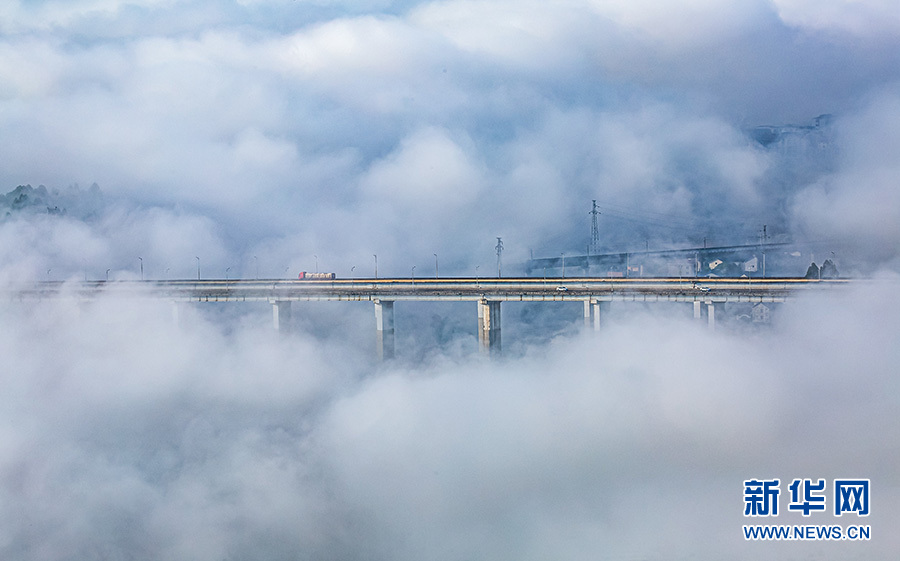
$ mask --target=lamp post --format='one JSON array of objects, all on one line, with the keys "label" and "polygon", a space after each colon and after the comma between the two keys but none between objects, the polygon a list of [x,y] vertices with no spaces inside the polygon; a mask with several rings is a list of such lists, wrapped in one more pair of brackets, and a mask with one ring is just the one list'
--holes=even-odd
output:
[{"label": "lamp post", "polygon": [[438,275],[439,270],[438,269],[438,257],[436,253],[434,253],[435,261],[435,278],[438,278],[439,274]]},{"label": "lamp post", "polygon": [[318,259],[317,255],[314,255],[315,261],[315,272],[317,273],[319,272],[318,265]]},{"label": "lamp post", "polygon": [[199,256],[195,256],[195,258],[197,261],[197,275],[198,281],[201,280],[200,257],[199,259]]},{"label": "lamp post", "polygon": [[375,279],[379,278],[378,277],[378,271],[377,254],[373,254],[375,266]]},{"label": "lamp post", "polygon": [[258,280],[259,278],[259,273],[258,260],[257,256],[254,255],[253,258],[255,262],[256,279]]},{"label": "lamp post", "polygon": [[109,276],[110,268],[106,269],[106,281],[108,282],[109,280]]},{"label": "lamp post", "polygon": [[414,282],[415,276],[414,278],[414,273],[416,266],[412,266],[411,273],[411,277]]},{"label": "lamp post", "polygon": [[229,267],[228,266],[225,270],[225,279],[228,280],[229,276],[228,274],[231,268]]},{"label": "lamp post", "polygon": [[142,257],[138,257],[138,258],[140,262],[140,267],[141,281],[145,280],[144,279],[143,261]]}]

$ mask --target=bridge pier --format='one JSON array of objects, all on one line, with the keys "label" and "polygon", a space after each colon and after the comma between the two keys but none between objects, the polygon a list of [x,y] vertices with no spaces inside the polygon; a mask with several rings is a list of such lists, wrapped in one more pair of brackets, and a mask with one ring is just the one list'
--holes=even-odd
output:
[{"label": "bridge pier", "polygon": [[501,322],[500,301],[490,301],[483,299],[478,302],[478,324],[479,346],[482,353],[487,354],[498,354],[501,350]]},{"label": "bridge pier", "polygon": [[584,301],[584,323],[585,329],[593,327],[594,331],[600,331],[601,311],[601,301],[590,299]]},{"label": "bridge pier", "polygon": [[484,300],[477,302],[477,325],[476,329],[478,337],[478,344],[479,350],[483,352],[486,347],[484,340],[484,318],[485,312],[483,304]]},{"label": "bridge pier", "polygon": [[273,306],[273,325],[275,330],[285,334],[291,330],[291,317],[292,313],[290,301],[276,301],[278,300],[272,302]]},{"label": "bridge pier", "polygon": [[695,300],[693,303],[693,318],[696,320],[700,320],[702,315],[702,302]]},{"label": "bridge pier", "polygon": [[715,304],[711,301],[706,302],[708,313],[708,325],[710,329],[715,329]]},{"label": "bridge pier", "polygon": [[394,322],[393,301],[385,301],[376,299],[374,302],[375,309],[376,331],[376,351],[378,359],[382,361],[394,358],[395,353],[394,344]]}]

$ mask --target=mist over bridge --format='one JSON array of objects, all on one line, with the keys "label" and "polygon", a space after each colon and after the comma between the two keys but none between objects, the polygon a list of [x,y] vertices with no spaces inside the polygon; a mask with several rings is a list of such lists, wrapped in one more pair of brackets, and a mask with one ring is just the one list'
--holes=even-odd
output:
[{"label": "mist over bridge", "polygon": [[599,331],[602,305],[615,301],[690,303],[695,319],[702,319],[705,306],[707,323],[714,328],[716,305],[735,302],[751,303],[780,302],[810,291],[837,290],[857,281],[845,279],[767,278],[603,278],[591,277],[569,278],[556,277],[546,278],[371,278],[316,280],[198,280],[96,281],[74,282],[50,281],[4,287],[8,299],[23,300],[66,298],[89,300],[100,297],[148,298],[182,302],[267,302],[273,305],[274,329],[286,330],[290,321],[292,303],[304,301],[369,301],[374,303],[378,354],[382,359],[394,356],[394,335],[393,306],[395,301],[471,301],[477,304],[477,331],[481,349],[485,352],[499,352],[501,340],[500,302],[584,302],[584,323]]}]

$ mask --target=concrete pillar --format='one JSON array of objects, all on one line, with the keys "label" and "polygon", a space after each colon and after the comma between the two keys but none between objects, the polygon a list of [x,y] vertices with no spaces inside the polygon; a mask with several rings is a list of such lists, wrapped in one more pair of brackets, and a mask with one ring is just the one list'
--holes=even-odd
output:
[{"label": "concrete pillar", "polygon": [[592,301],[593,311],[593,325],[594,331],[600,331],[601,311],[601,302],[597,301]]},{"label": "concrete pillar", "polygon": [[290,332],[291,327],[291,301],[273,301],[273,325],[275,330],[284,333]]},{"label": "concrete pillar", "polygon": [[487,344],[485,341],[485,336],[484,323],[485,311],[484,300],[477,302],[477,324],[476,329],[478,337],[478,343],[479,349],[484,353],[487,349]]},{"label": "concrete pillar", "polygon": [[707,302],[708,316],[708,325],[710,329],[715,329],[715,306],[713,302]]},{"label": "concrete pillar", "polygon": [[591,324],[591,301],[585,299],[584,304],[584,309],[583,313],[584,317],[584,326],[587,330]]},{"label": "concrete pillar", "polygon": [[701,319],[701,309],[702,311],[701,304],[703,304],[699,301],[694,301],[693,304],[693,316],[695,320],[697,320]]},{"label": "concrete pillar", "polygon": [[478,302],[479,314],[479,337],[480,347],[483,353],[492,354],[498,354],[501,349],[501,324],[500,301],[492,301],[482,300]]},{"label": "concrete pillar", "polygon": [[376,352],[379,360],[388,360],[394,358],[394,322],[393,301],[389,301],[375,300],[376,338]]},{"label": "concrete pillar", "polygon": [[492,301],[488,303],[489,319],[488,340],[491,352],[499,353],[501,350],[501,301]]}]

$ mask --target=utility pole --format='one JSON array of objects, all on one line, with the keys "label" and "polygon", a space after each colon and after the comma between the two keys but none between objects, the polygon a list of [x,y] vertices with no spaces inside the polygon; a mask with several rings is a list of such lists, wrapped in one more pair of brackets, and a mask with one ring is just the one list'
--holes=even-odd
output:
[{"label": "utility pole", "polygon": [[591,240],[589,248],[588,255],[595,254],[599,254],[600,238],[599,232],[598,217],[601,214],[597,206],[596,200],[592,200],[592,211],[589,212],[592,216],[591,235]]},{"label": "utility pole", "polygon": [[501,276],[501,256],[503,248],[503,245],[501,237],[497,237],[497,244],[495,247],[497,257],[498,277],[499,279]]},{"label": "utility pole", "polygon": [[762,256],[762,275],[765,279],[766,275],[766,252],[765,247],[767,243],[767,225],[764,224],[761,231],[760,236],[760,241]]}]

